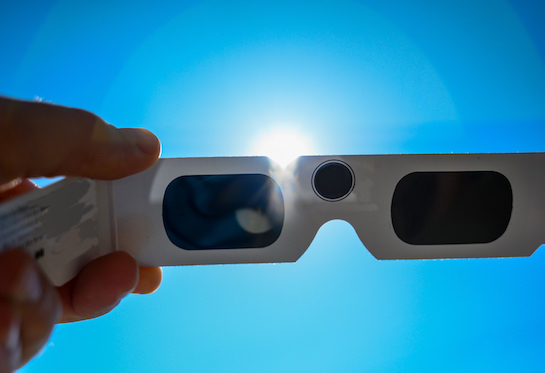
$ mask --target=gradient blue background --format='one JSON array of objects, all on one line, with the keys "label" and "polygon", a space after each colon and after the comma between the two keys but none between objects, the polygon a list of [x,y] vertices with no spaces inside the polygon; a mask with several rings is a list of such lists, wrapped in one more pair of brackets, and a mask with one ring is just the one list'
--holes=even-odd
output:
[{"label": "gradient blue background", "polygon": [[[494,152],[545,151],[545,3],[531,0],[381,1],[181,1],[3,1],[0,5],[0,94],[30,99],[38,96],[46,101],[89,109],[117,126],[146,127],[163,140],[163,156],[249,155],[258,136],[285,126],[306,134],[319,154]],[[326,224],[302,258],[296,264],[211,266],[166,268],[162,288],[151,296],[129,296],[110,314],[95,320],[57,327],[45,351],[21,372],[545,372],[545,254],[542,249],[529,258],[428,261],[377,261],[366,251],[349,224],[337,221]]]}]

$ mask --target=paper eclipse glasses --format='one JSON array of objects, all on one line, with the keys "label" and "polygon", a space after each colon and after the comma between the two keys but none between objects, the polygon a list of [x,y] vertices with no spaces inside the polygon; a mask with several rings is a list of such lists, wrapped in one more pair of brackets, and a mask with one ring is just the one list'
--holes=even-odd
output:
[{"label": "paper eclipse glasses", "polygon": [[160,159],[152,168],[132,176],[114,181],[68,178],[45,188],[0,205],[0,248],[23,246],[35,256],[54,283],[60,284],[72,278],[88,261],[111,251],[122,250],[129,252],[143,266],[246,263],[294,262],[305,252],[320,227],[327,221],[341,219],[351,223],[367,250],[378,259],[425,259],[530,256],[545,240],[545,152],[515,154],[376,155],[302,156],[285,168],[279,168],[266,157],[227,157]]}]

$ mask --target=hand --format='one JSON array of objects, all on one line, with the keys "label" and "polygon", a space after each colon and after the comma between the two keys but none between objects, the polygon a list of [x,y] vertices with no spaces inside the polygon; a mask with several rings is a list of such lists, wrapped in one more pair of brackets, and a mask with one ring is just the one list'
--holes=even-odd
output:
[{"label": "hand", "polygon": [[[117,129],[90,112],[44,103],[15,100],[0,96],[0,202],[36,188],[27,178],[46,176],[50,177],[60,175],[107,179],[121,178],[144,170],[155,163],[160,153],[160,143],[154,135],[144,129]],[[69,322],[97,317],[110,311],[129,293],[150,293],[157,289],[161,281],[161,268],[141,268],[127,252],[118,251],[99,258],[88,264],[76,278],[59,288],[53,287],[42,274],[34,261],[21,250],[11,250],[0,255],[0,373],[9,372],[20,367],[30,360],[45,344],[51,333],[56,322]]]}]

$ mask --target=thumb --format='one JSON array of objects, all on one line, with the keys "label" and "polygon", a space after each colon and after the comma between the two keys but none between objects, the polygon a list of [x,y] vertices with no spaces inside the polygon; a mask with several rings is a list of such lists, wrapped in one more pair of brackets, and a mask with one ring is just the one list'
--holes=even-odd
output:
[{"label": "thumb", "polygon": [[160,153],[160,142],[151,132],[144,129],[118,129],[104,121],[99,117],[87,111],[39,102],[23,101],[0,97],[0,185],[16,178],[49,177],[62,175],[69,176],[78,176],[101,179],[114,179],[124,177],[144,170],[155,163]]}]

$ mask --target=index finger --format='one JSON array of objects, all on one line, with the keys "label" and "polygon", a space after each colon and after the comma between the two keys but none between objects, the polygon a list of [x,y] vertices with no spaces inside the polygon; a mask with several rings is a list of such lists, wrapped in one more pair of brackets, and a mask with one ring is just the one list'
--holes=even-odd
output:
[{"label": "index finger", "polygon": [[0,184],[19,178],[63,176],[78,176],[101,179],[114,179],[124,177],[144,170],[154,164],[160,153],[160,143],[152,133],[143,129],[118,129],[88,111],[40,102],[26,101],[0,97]]}]

